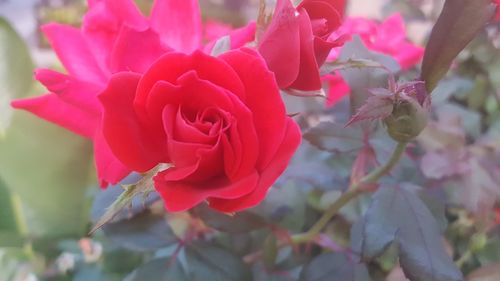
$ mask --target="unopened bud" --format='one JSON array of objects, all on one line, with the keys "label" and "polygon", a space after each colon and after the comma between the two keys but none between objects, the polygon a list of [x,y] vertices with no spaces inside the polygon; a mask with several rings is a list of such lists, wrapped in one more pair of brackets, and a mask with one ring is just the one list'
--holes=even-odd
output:
[{"label": "unopened bud", "polygon": [[384,119],[389,135],[395,140],[399,142],[409,142],[418,136],[427,125],[428,115],[428,110],[421,106],[417,100],[411,97],[407,97],[399,100],[395,105],[392,114],[388,117]]},{"label": "unopened bud", "polygon": [[471,238],[470,244],[470,248],[473,252],[477,252],[483,249],[486,245],[488,241],[488,240],[487,236],[483,233],[475,233]]}]

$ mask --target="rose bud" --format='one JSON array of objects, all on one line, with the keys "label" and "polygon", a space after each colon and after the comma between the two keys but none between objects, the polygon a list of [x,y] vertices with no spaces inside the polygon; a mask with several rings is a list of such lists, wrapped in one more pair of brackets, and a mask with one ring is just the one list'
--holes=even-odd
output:
[{"label": "rose bud", "polygon": [[343,14],[345,7],[345,0],[304,0],[295,8],[289,0],[278,0],[272,20],[259,42],[258,49],[266,61],[270,70],[274,72],[280,88],[284,89],[289,88],[304,91],[316,91],[322,88],[319,69],[326,59],[332,48],[342,45],[344,36],[331,42],[328,38],[341,24]]},{"label": "rose bud", "polygon": [[411,84],[407,87],[403,87],[399,92],[391,115],[384,119],[389,135],[395,140],[399,142],[409,142],[419,135],[427,125],[430,106],[430,98],[425,90],[425,86],[422,82],[417,84]]}]

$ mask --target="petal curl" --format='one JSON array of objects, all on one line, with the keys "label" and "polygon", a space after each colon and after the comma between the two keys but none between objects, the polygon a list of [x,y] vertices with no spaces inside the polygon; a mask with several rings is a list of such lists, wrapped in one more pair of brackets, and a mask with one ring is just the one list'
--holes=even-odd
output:
[{"label": "petal curl", "polygon": [[17,109],[22,109],[30,112],[41,118],[65,128],[77,134],[88,138],[92,138],[98,125],[99,120],[96,116],[85,111],[78,107],[64,101],[57,95],[53,93],[48,94],[33,98],[23,99],[13,101],[11,105]]},{"label": "petal curl", "polygon": [[295,9],[289,0],[278,0],[274,14],[274,19],[261,39],[259,43],[258,49],[260,53],[264,58],[271,71],[275,73],[276,79],[280,88],[286,88],[292,84],[296,79],[299,73],[300,60],[301,50],[300,52],[301,45],[300,40],[299,21]]},{"label": "petal curl", "polygon": [[112,76],[107,88],[98,96],[104,107],[102,126],[103,134],[113,153],[124,165],[135,171],[141,172],[145,172],[153,168],[159,163],[167,163],[168,161],[163,133],[151,129],[147,123],[141,123],[134,110],[133,103],[138,83],[140,78],[140,74],[122,72]]},{"label": "petal curl", "polygon": [[47,24],[42,27],[42,30],[47,37],[51,45],[64,66],[71,76],[79,77],[82,80],[93,82],[100,85],[105,84],[109,75],[108,71],[100,67],[80,30],[72,27],[58,24]]},{"label": "petal curl", "polygon": [[232,198],[231,200],[215,198],[208,199],[210,207],[211,207],[220,211],[230,213],[253,207],[260,203],[265,197],[269,189],[277,179],[285,170],[288,164],[299,145],[301,141],[301,134],[300,129],[296,123],[288,117],[286,127],[286,133],[279,149],[270,163],[260,171],[257,187],[250,193],[239,198]]},{"label": "petal curl", "polygon": [[257,167],[261,167],[266,166],[278,149],[281,143],[284,132],[286,113],[285,107],[281,97],[280,92],[272,73],[267,68],[265,62],[259,54],[252,50],[244,48],[245,49],[230,51],[220,56],[220,58],[227,62],[238,74],[245,86],[246,94],[245,104],[253,112],[253,120],[259,141],[259,159],[257,163]]},{"label": "petal curl", "polygon": [[154,178],[155,182],[155,188],[164,200],[166,209],[171,212],[184,211],[189,209],[204,201],[208,198],[224,198],[219,200],[229,199],[229,201],[246,195],[254,190],[259,179],[258,173],[254,172],[248,176],[236,182],[232,183],[228,182],[227,179],[221,178],[200,184],[191,184],[183,182],[168,182],[162,181],[162,174],[160,173]]}]

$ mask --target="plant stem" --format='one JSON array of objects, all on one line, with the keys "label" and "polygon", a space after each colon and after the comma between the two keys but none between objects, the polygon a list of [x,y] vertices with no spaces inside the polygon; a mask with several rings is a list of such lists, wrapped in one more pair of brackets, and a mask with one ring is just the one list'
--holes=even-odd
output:
[{"label": "plant stem", "polygon": [[338,212],[340,209],[357,196],[367,191],[364,187],[367,184],[374,183],[378,181],[381,177],[390,172],[399,161],[404,152],[405,152],[407,143],[401,142],[395,148],[390,158],[386,164],[374,170],[359,181],[350,185],[347,191],[340,196],[325,212],[322,216],[307,232],[298,234],[292,236],[293,243],[298,244],[308,242],[315,238],[328,223]]}]

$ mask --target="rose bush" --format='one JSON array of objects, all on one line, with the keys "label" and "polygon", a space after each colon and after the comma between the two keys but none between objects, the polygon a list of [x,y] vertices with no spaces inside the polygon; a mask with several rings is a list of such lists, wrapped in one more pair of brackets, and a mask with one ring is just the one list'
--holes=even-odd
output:
[{"label": "rose bush", "polygon": [[152,65],[143,75],[130,72],[124,72],[113,75],[108,86],[100,96],[104,108],[103,123],[104,136],[114,154],[131,170],[145,173],[161,163],[172,163],[172,167],[157,174],[154,180],[156,190],[162,197],[168,210],[179,211],[188,209],[207,199],[211,207],[224,212],[233,212],[254,206],[264,198],[269,188],[284,170],[300,142],[301,134],[298,125],[286,113],[274,76],[267,68],[265,63],[257,53],[249,49],[229,51],[217,58],[198,52],[188,55],[177,53],[166,54]]},{"label": "rose bush", "polygon": [[295,9],[289,0],[278,0],[272,20],[259,43],[258,49],[267,62],[268,66],[275,74],[280,88],[290,88],[303,91],[316,91],[322,88],[319,68],[325,61],[332,48],[341,46],[345,37],[331,38],[331,34],[341,25],[346,3],[346,0],[304,0]]},{"label": "rose bush", "polygon": [[[131,172],[111,152],[101,133],[100,122],[102,109],[96,97],[105,87],[112,74],[122,71],[144,72],[152,63],[162,55],[172,51],[191,52],[197,49],[211,50],[203,46],[203,31],[199,5],[197,0],[155,0],[149,19],[143,16],[132,0],[88,0],[89,10],[83,18],[83,25],[81,29],[54,23],[44,25],[42,29],[68,73],[64,74],[46,69],[38,69],[34,77],[48,89],[49,93],[42,96],[12,102],[14,107],[26,110],[42,118],[59,125],[79,135],[93,140],[95,160],[100,184],[104,187],[118,182]],[[232,48],[236,48],[254,40],[255,24],[251,23],[245,27],[230,34]],[[209,46],[215,45],[209,42]]]}]

